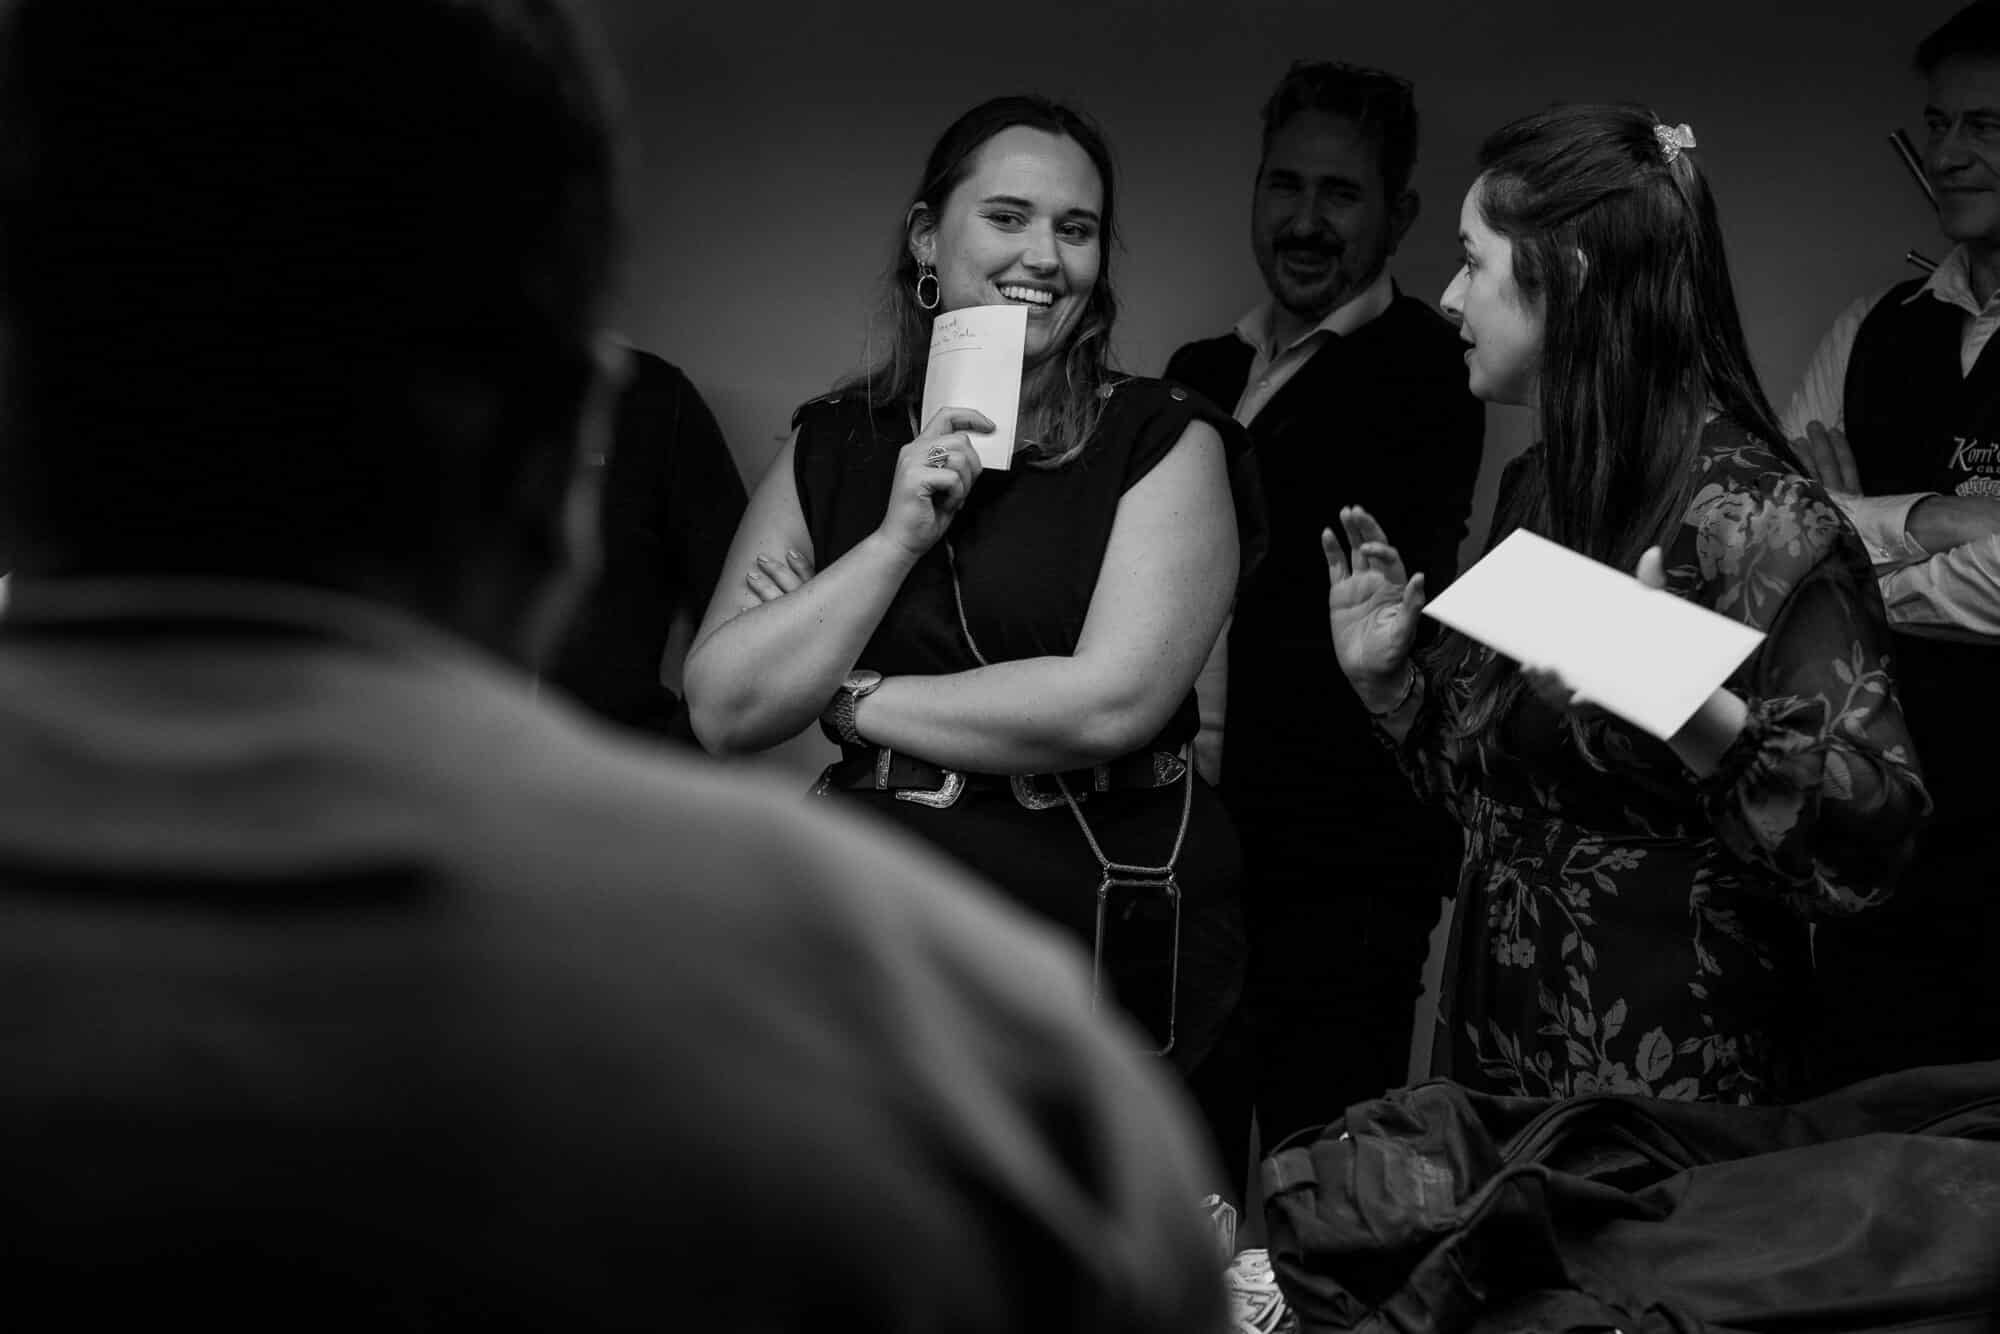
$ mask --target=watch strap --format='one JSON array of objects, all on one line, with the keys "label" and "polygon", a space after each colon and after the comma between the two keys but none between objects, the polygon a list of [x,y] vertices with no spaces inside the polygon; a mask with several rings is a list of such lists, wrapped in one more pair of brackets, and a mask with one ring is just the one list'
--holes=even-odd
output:
[{"label": "watch strap", "polygon": [[855,728],[854,717],[858,694],[844,684],[837,689],[820,716],[821,727],[824,734],[836,744],[857,748],[866,744]]}]

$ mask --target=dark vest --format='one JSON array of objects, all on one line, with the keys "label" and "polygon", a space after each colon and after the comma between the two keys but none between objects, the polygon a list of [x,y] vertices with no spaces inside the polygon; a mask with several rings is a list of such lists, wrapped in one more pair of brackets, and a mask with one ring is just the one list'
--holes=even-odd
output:
[{"label": "dark vest", "polygon": [[[1926,295],[1910,301],[1924,280],[1916,279],[1897,286],[1869,312],[1855,338],[1844,387],[1845,424],[1864,492],[1883,495],[1915,491],[2000,494],[2000,340],[1987,343],[1969,376],[1959,374],[1963,311]],[[1974,835],[1982,815],[1983,774],[2000,748],[2000,718],[1989,695],[2000,681],[2000,649],[1898,633],[1893,664],[1900,700],[1937,808],[1933,837],[1953,841]]]}]

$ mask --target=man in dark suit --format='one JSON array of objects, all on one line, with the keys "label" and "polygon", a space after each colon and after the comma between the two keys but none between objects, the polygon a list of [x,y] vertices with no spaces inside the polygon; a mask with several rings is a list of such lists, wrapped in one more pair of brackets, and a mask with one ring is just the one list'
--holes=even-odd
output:
[{"label": "man in dark suit", "polygon": [[18,551],[0,642],[0,1249],[10,1328],[120,1329],[155,1322],[225,1332],[762,1330],[1213,1332],[1227,1313],[1212,1227],[1196,1203],[1211,1170],[1189,1109],[1134,1027],[1092,1014],[1087,960],[927,849],[806,802],[796,789],[642,745],[532,685],[595,542],[586,467],[617,372],[599,331],[620,228],[613,105],[563,0],[7,0],[0,29],[0,525]]},{"label": "man in dark suit", "polygon": [[1269,514],[1270,552],[1241,598],[1203,681],[1203,770],[1219,782],[1245,842],[1252,949],[1250,1010],[1258,1124],[1266,1150],[1285,1134],[1335,1118],[1347,1104],[1405,1082],[1424,951],[1443,896],[1452,891],[1460,838],[1450,819],[1419,806],[1336,666],[1325,624],[1326,572],[1318,537],[1345,504],[1367,506],[1434,592],[1453,577],[1481,458],[1484,412],[1468,391],[1458,335],[1437,312],[1398,291],[1385,266],[1419,212],[1410,184],[1419,127],[1410,83],[1380,70],[1301,61],[1282,78],[1263,109],[1263,147],[1253,193],[1252,240],[1269,298],[1226,335],[1180,348],[1165,372],[1234,411],[1251,433]]}]

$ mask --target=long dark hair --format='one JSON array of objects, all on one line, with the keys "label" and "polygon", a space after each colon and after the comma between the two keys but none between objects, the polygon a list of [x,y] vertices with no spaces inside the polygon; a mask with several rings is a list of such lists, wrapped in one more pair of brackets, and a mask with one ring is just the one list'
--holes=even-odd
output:
[{"label": "long dark hair", "polygon": [[897,230],[894,257],[885,283],[883,321],[888,327],[889,348],[882,360],[838,386],[844,392],[862,392],[873,408],[902,407],[914,418],[920,406],[934,312],[919,304],[915,290],[919,269],[908,243],[908,212],[920,206],[940,215],[950,194],[967,178],[980,147],[1004,130],[1020,126],[1070,138],[1082,148],[1098,172],[1102,189],[1099,236],[1100,260],[1096,282],[1065,347],[1030,369],[1024,382],[1020,432],[1027,444],[1019,457],[1030,466],[1059,467],[1082,453],[1095,429],[1105,400],[1098,390],[1118,375],[1110,361],[1110,338],[1117,307],[1109,268],[1116,239],[1114,174],[1110,150],[1103,134],[1082,112],[1040,96],[1014,95],[991,99],[968,110],[949,126],[933,147]]},{"label": "long dark hair", "polygon": [[[1515,121],[1491,135],[1480,148],[1476,203],[1486,225],[1512,243],[1513,276],[1524,300],[1540,304],[1544,326],[1537,390],[1541,435],[1492,530],[1495,540],[1521,527],[1628,572],[1649,546],[1667,543],[1682,521],[1693,490],[1700,436],[1708,413],[1724,415],[1789,458],[1777,420],[1753,370],[1733,290],[1715,203],[1704,174],[1687,148],[1670,154],[1657,116],[1640,105],[1559,106]],[[1504,718],[1523,688],[1515,663],[1493,654],[1480,665],[1457,723],[1459,740],[1469,742]],[[1447,681],[1482,652],[1472,641],[1452,633],[1437,645],[1437,680]]]}]

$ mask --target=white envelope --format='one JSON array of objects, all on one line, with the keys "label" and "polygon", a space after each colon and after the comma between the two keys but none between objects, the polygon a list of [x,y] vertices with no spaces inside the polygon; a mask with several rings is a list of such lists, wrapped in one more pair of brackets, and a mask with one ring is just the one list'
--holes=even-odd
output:
[{"label": "white envelope", "polygon": [[935,317],[919,422],[926,425],[939,407],[952,406],[980,411],[994,423],[995,430],[989,434],[968,433],[985,469],[1009,469],[1014,450],[1024,357],[1027,306],[1010,304],[959,308]]},{"label": "white envelope", "polygon": [[1661,590],[1649,589],[1634,577],[1523,530],[1514,531],[1422,609],[1424,613],[1522,663],[1554,669],[1592,702],[1663,740],[1672,736],[1763,640],[1763,633]]}]

